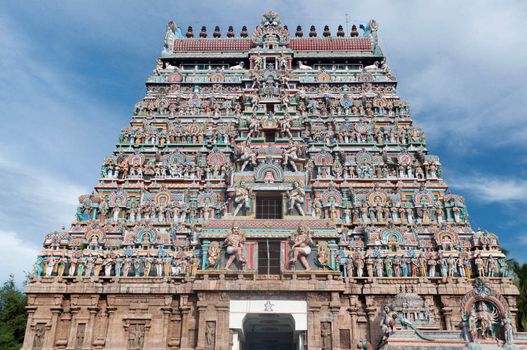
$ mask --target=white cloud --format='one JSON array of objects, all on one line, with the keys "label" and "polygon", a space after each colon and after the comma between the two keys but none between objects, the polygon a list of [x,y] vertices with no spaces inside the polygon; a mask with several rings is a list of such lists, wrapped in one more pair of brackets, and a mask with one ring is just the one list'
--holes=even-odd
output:
[{"label": "white cloud", "polygon": [[[10,19],[0,14],[0,44],[4,53],[0,59],[0,98],[2,126],[0,130],[0,139],[4,150],[20,163],[30,163],[42,168],[59,169],[64,173],[86,179],[88,174],[93,174],[89,177],[93,182],[98,174],[97,166],[102,160],[101,151],[109,152],[120,128],[125,125],[119,125],[119,114],[109,105],[108,100],[95,100],[93,96],[83,90],[83,82],[90,78],[78,73],[72,72],[70,68],[49,56],[49,52],[43,54],[44,46],[26,33]],[[82,166],[92,164],[90,171],[83,171]],[[81,166],[72,166],[82,158]]]},{"label": "white cloud", "polygon": [[488,203],[496,202],[498,203],[523,202],[527,202],[527,180],[512,178],[493,177],[491,176],[474,175],[467,177],[456,177],[452,183],[455,183],[454,187],[468,192],[476,198]]},{"label": "white cloud", "polygon": [[8,204],[0,207],[0,228],[11,223],[22,223],[26,221],[26,225],[38,225],[54,223],[55,225],[64,224],[73,218],[79,195],[87,192],[85,188],[57,175],[49,173],[45,170],[17,163],[7,159],[0,153],[0,173],[2,173],[2,182],[0,182],[0,202]]},{"label": "white cloud", "polygon": [[78,201],[78,196],[87,192],[87,189],[57,175],[51,174],[44,170],[25,165],[18,164],[8,160],[0,154],[0,172],[2,176],[0,187],[0,235],[2,263],[0,267],[0,282],[6,279],[9,274],[14,273],[19,285],[24,277],[23,271],[30,271],[33,263],[40,248],[46,233],[58,229],[62,226],[69,227],[73,219]]},{"label": "white cloud", "polygon": [[18,286],[20,287],[25,278],[25,274],[32,271],[32,266],[39,251],[38,246],[21,239],[17,233],[10,231],[4,231],[0,230],[0,240],[2,243],[0,246],[0,254],[2,257],[2,264],[0,264],[0,281],[6,281],[11,273],[14,275]]}]

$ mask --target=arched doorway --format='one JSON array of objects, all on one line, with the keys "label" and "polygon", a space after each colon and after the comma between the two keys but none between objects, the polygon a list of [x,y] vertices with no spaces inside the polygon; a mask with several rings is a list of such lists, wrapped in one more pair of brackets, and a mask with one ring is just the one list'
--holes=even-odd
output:
[{"label": "arched doorway", "polygon": [[243,336],[244,334],[243,350],[293,350],[297,348],[295,332],[295,321],[291,314],[265,313],[252,313],[247,314],[243,322]]},{"label": "arched doorway", "polygon": [[263,300],[231,300],[229,314],[229,327],[232,332],[232,350],[286,349],[305,350],[306,335],[307,329],[307,302],[298,300],[287,300],[265,299]]}]

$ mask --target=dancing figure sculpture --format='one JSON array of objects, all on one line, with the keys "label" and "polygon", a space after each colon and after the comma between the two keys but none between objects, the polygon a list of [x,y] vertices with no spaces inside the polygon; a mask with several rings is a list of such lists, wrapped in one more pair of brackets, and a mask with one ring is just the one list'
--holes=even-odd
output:
[{"label": "dancing figure sculpture", "polygon": [[293,182],[293,189],[290,191],[286,191],[290,201],[289,210],[292,212],[294,208],[296,208],[300,214],[301,216],[305,216],[305,213],[303,209],[303,205],[305,201],[305,192],[303,188],[301,186],[299,182],[295,182],[294,184]]},{"label": "dancing figure sculpture", "polygon": [[311,247],[313,243],[309,229],[305,226],[299,225],[296,232],[292,235],[290,244],[292,244],[293,253],[293,257],[290,261],[290,264],[295,264],[299,259],[303,266],[306,271],[310,271],[310,265],[307,258],[311,252]]},{"label": "dancing figure sculpture", "polygon": [[242,208],[249,208],[250,206],[250,189],[246,186],[244,182],[242,182],[236,187],[235,191],[234,202],[236,205],[236,207],[234,211],[233,216],[236,216]]},{"label": "dancing figure sculpture", "polygon": [[226,237],[224,241],[224,245],[226,246],[226,251],[229,256],[224,269],[229,270],[236,258],[242,265],[242,269],[246,261],[243,255],[243,246],[245,242],[245,237],[241,232],[239,226],[233,226],[230,233]]}]

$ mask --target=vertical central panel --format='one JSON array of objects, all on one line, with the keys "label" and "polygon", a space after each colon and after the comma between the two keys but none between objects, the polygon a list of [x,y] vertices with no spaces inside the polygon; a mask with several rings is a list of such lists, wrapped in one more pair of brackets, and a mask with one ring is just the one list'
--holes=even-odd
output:
[{"label": "vertical central panel", "polygon": [[280,274],[280,241],[274,240],[262,240],[258,242],[258,274]]},{"label": "vertical central panel", "polygon": [[282,219],[282,197],[280,193],[276,192],[267,192],[265,193],[257,193],[256,198],[256,219]]}]

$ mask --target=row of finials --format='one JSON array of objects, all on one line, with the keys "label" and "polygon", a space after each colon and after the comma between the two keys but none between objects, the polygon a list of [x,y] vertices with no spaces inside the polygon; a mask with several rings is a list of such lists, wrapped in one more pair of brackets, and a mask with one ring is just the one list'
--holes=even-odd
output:
[{"label": "row of finials", "polygon": [[[352,25],[350,36],[353,37],[358,37],[359,35],[358,29],[356,25]],[[208,35],[206,26],[202,26],[199,35],[200,38],[207,38]],[[215,26],[213,34],[213,38],[220,38],[221,36],[220,26]],[[337,31],[337,37],[345,37],[346,34],[344,30],[342,25],[339,25]],[[240,33],[240,37],[245,38],[249,36],[247,26],[243,26]],[[304,35],[301,25],[298,25],[295,33],[295,37],[303,37]],[[323,37],[331,37],[331,32],[328,25],[324,25]],[[185,35],[188,38],[194,38],[193,26],[189,26]],[[309,32],[309,37],[317,37],[317,32],[315,26],[311,25]],[[229,26],[226,36],[229,38],[235,37],[233,26]],[[287,25],[283,27],[287,30]]]}]

